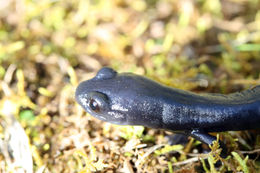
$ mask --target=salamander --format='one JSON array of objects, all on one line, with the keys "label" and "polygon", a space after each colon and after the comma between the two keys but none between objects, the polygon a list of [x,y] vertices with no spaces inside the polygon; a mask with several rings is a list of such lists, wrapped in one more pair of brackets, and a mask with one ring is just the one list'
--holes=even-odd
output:
[{"label": "salamander", "polygon": [[121,125],[140,125],[152,128],[163,129],[182,133],[188,136],[191,136],[200,141],[207,144],[211,144],[217,138],[209,134],[209,132],[236,131],[260,128],[260,85],[244,91],[228,94],[217,94],[211,93],[199,94],[165,86],[143,76],[137,75],[130,73],[119,73],[108,67],[104,67],[98,71],[95,77],[89,80],[81,82],[77,88],[75,94],[76,101],[91,115],[103,121]]}]

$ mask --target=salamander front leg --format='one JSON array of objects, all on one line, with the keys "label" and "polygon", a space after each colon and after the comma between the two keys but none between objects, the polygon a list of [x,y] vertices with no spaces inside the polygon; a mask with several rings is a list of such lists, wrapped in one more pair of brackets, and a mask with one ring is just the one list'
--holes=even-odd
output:
[{"label": "salamander front leg", "polygon": [[[197,130],[194,130],[190,131],[186,131],[185,134],[191,136],[197,140],[198,140],[209,145],[212,145],[213,141],[217,140],[216,137],[212,136],[205,132]],[[219,141],[220,147],[222,148],[221,157],[226,158],[227,156],[227,150],[225,144],[221,141]]]}]

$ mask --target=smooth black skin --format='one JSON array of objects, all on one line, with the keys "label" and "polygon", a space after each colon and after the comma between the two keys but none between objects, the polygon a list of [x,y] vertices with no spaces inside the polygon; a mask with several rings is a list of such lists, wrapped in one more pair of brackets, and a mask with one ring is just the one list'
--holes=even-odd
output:
[{"label": "smooth black skin", "polygon": [[211,144],[216,138],[208,134],[209,132],[235,131],[240,130],[255,129],[260,127],[260,85],[246,91],[234,93],[226,95],[222,94],[196,94],[191,92],[164,86],[145,77],[129,73],[118,73],[109,67],[103,67],[94,78],[83,82],[77,87],[75,96],[77,101],[88,113],[101,120],[120,125],[142,125],[147,127],[163,129],[180,132],[186,135],[191,136],[200,141],[207,144]]}]

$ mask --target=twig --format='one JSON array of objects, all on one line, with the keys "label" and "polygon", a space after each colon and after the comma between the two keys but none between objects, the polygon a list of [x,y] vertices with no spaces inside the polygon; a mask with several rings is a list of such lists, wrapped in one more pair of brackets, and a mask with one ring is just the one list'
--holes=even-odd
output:
[{"label": "twig", "polygon": [[258,151],[260,155],[260,149],[254,149],[256,150],[248,151],[239,151],[243,154],[251,154],[258,153]]},{"label": "twig", "polygon": [[136,161],[135,166],[138,167],[145,159],[147,157],[152,153],[159,148],[163,147],[165,145],[161,144],[160,145],[156,145],[152,147],[140,158]]},{"label": "twig", "polygon": [[13,72],[14,73],[16,69],[16,65],[12,64],[8,67],[8,68],[4,77],[4,80],[8,85],[11,81],[13,76]]},{"label": "twig", "polygon": [[179,162],[174,163],[171,165],[176,166],[178,166],[191,163],[199,161],[200,159],[204,159],[208,157],[209,156],[205,156],[203,157],[195,157]]}]

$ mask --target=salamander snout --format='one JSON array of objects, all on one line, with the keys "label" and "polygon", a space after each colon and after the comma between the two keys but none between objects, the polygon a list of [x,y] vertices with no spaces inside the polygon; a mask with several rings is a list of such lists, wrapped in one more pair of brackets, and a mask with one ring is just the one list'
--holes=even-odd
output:
[{"label": "salamander snout", "polygon": [[121,97],[117,94],[119,89],[115,89],[116,85],[115,87],[117,72],[110,68],[105,67],[100,69],[95,77],[89,80],[81,82],[77,88],[75,94],[76,101],[82,106],[85,111],[97,118],[101,120],[117,124],[121,124],[126,122],[126,109],[121,104]]},{"label": "salamander snout", "polygon": [[81,86],[79,86],[76,91],[75,98],[76,96],[76,101],[90,114],[98,116],[99,119],[106,120],[102,115],[103,114],[105,114],[110,110],[109,101],[106,95],[100,92],[94,91],[81,92]]},{"label": "salamander snout", "polygon": [[[117,74],[118,73],[111,68],[107,67],[104,67],[100,69],[95,77],[89,80],[81,82],[76,90],[75,96],[76,98],[76,100],[86,111],[91,112],[91,107],[92,108],[96,107],[97,108],[102,106],[103,107],[107,107],[104,105],[108,104],[108,99],[106,95],[101,92],[96,91],[99,89],[102,90],[101,87],[105,85],[101,83],[104,81],[102,80],[106,80],[114,78]],[[92,111],[96,112],[97,112],[98,109],[96,109],[96,111],[93,109]]]},{"label": "salamander snout", "polygon": [[90,79],[89,81],[85,81],[83,82],[77,87],[75,95],[76,101],[81,105],[83,109],[95,117],[104,121],[108,121],[106,114],[110,111],[110,103],[108,98],[107,95],[101,92],[96,91],[95,88],[92,83]]}]

